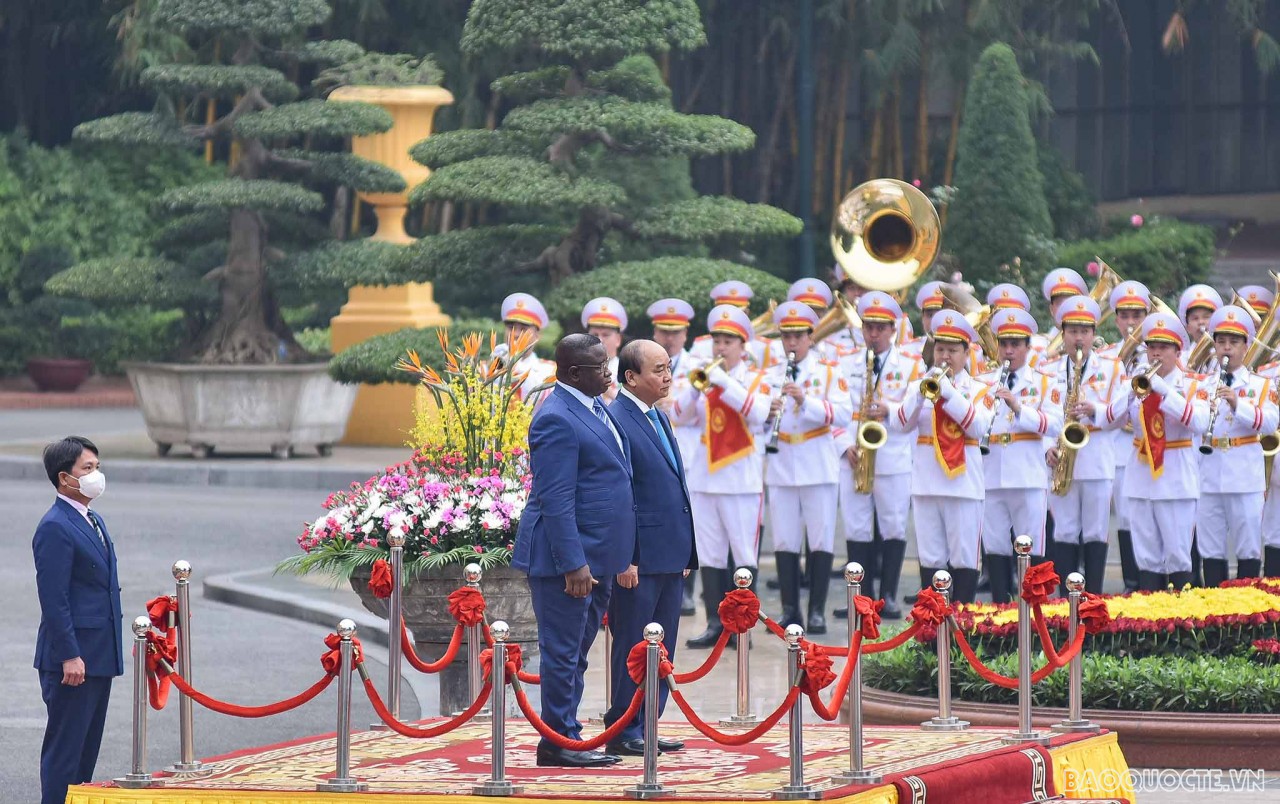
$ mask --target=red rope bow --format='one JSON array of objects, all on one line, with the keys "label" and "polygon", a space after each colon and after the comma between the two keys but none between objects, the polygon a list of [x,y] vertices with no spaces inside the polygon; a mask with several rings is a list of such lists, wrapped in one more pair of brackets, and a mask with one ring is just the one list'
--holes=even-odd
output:
[{"label": "red rope bow", "polygon": [[376,598],[385,599],[390,597],[393,585],[393,580],[390,565],[385,559],[378,558],[372,565],[371,574],[368,584],[368,589]]},{"label": "red rope bow", "polygon": [[153,627],[163,632],[170,629],[169,615],[177,613],[177,601],[170,595],[161,595],[150,600],[145,606]]},{"label": "red rope bow", "polygon": [[878,639],[880,635],[879,627],[881,620],[881,611],[885,604],[884,599],[874,600],[867,596],[859,595],[854,598],[855,611],[861,616],[860,626],[860,634],[867,639]]},{"label": "red rope bow", "polygon": [[484,598],[479,589],[463,586],[448,595],[448,605],[451,616],[459,623],[464,626],[472,626],[482,622],[486,606]]},{"label": "red rope bow", "polygon": [[[505,681],[518,676],[523,666],[522,659],[521,646],[517,643],[506,643]],[[483,679],[492,679],[493,648],[487,648],[481,652],[480,658],[482,669]]]},{"label": "red rope bow", "polygon": [[[321,655],[321,663],[327,675],[337,675],[341,667],[340,645],[342,640],[335,632],[325,636],[324,642],[328,650]],[[362,646],[358,638],[352,637],[354,662],[359,662],[362,658]]]},{"label": "red rope bow", "polygon": [[803,675],[800,682],[800,689],[803,693],[812,695],[829,686],[836,680],[836,675],[833,670],[833,659],[823,650],[823,646],[815,644],[807,640],[802,639],[799,644],[804,655]]},{"label": "red rope bow", "polygon": [[718,612],[724,630],[732,634],[741,634],[751,629],[758,620],[760,609],[760,602],[755,593],[748,589],[735,589],[727,593],[719,605]]},{"label": "red rope bow", "polygon": [[918,640],[925,642],[936,640],[937,627],[948,616],[952,613],[952,609],[943,596],[930,587],[925,587],[920,592],[909,616],[912,621],[920,625],[917,635]]},{"label": "red rope bow", "polygon": [[1079,606],[1078,612],[1081,627],[1089,634],[1099,633],[1105,631],[1112,621],[1105,600],[1096,595],[1085,592]]},{"label": "red rope bow", "polygon": [[1060,584],[1060,578],[1051,561],[1029,566],[1024,578],[1021,597],[1033,606],[1043,604],[1054,594]]},{"label": "red rope bow", "polygon": [[[646,656],[648,643],[642,640],[629,651],[627,662],[628,675],[638,687],[644,683],[646,675]],[[663,679],[672,672],[672,666],[668,658],[668,654],[664,645],[658,642],[659,654],[659,678]]]}]

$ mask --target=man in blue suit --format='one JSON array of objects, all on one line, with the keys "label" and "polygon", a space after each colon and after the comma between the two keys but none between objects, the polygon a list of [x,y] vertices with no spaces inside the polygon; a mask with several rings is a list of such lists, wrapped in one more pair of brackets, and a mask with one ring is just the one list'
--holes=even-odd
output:
[{"label": "man in blue suit", "polygon": [[42,804],[63,804],[68,786],[92,780],[102,738],[112,679],[123,674],[122,612],[115,550],[104,521],[89,505],[106,490],[96,446],[86,438],[72,436],[46,446],[42,457],[48,478],[57,490],[56,501],[37,526],[32,545],[41,613],[34,664],[39,673],[43,701],[47,706],[48,720],[41,753]]},{"label": "man in blue suit", "polygon": [[[526,572],[540,632],[542,720],[556,732],[570,739],[581,739],[581,724],[577,717],[588,655],[607,607],[615,576],[626,569],[634,552],[636,524],[631,482],[631,446],[619,422],[608,412],[600,397],[613,383],[608,358],[600,339],[586,333],[562,338],[555,351],[557,385],[535,413],[529,431],[532,488],[517,534],[512,565]],[[614,764],[620,758],[603,752],[563,750],[545,739],[537,747],[538,766],[598,767]]]},{"label": "man in blue suit", "polygon": [[[653,341],[636,340],[624,347],[619,356],[619,394],[610,408],[632,445],[632,484],[636,506],[637,539],[630,566],[617,577],[617,586],[609,605],[609,624],[616,641],[612,659],[612,706],[604,721],[609,725],[625,713],[637,689],[626,668],[630,648],[643,639],[643,627],[654,621],[664,628],[664,646],[674,662],[685,575],[697,566],[691,508],[682,461],[668,417],[655,406],[668,396],[672,381],[670,359],[663,347]],[[607,748],[611,754],[643,756],[642,710]],[[685,747],[681,741],[658,739],[659,751],[676,751]],[[666,706],[667,686],[659,686],[660,710]]]}]

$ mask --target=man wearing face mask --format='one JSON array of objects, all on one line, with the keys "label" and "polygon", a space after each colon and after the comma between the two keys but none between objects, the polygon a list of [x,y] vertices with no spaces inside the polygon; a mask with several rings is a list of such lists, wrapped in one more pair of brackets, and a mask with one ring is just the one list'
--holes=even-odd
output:
[{"label": "man wearing face mask", "polygon": [[49,715],[41,752],[42,804],[61,804],[65,799],[68,785],[91,781],[101,744],[112,679],[123,674],[122,612],[115,550],[104,521],[89,505],[105,491],[105,478],[100,469],[97,447],[87,439],[73,435],[47,446],[42,455],[48,478],[57,490],[57,500],[38,524],[32,544],[41,614],[34,665],[39,672],[42,697]]}]

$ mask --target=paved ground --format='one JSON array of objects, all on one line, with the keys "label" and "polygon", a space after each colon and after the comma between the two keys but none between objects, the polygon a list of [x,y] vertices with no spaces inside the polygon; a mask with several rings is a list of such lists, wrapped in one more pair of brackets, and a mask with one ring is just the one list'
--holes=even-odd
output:
[{"label": "paved ground", "polygon": [[[145,601],[173,588],[169,569],[174,559],[188,559],[196,568],[195,667],[199,687],[234,702],[260,703],[294,694],[320,677],[321,640],[339,616],[352,615],[369,624],[363,627],[375,678],[385,677],[385,653],[372,640],[375,620],[361,610],[353,592],[316,580],[273,575],[269,568],[294,550],[293,537],[303,521],[315,516],[327,491],[317,471],[340,463],[345,471],[365,476],[390,460],[391,451],[355,451],[285,463],[224,457],[218,463],[224,482],[214,482],[214,475],[180,477],[176,469],[195,463],[188,459],[161,461],[147,457],[137,414],[129,410],[5,412],[0,418],[0,456],[31,467],[44,441],[69,429],[91,436],[109,448],[104,456],[112,485],[98,506],[111,528],[120,553],[126,617],[141,613]],[[51,489],[44,479],[12,479],[0,462],[0,498],[8,503],[0,531],[0,588],[13,626],[12,649],[0,654],[0,748],[0,801],[17,803],[37,800],[38,754],[45,716],[30,658],[38,617],[29,545],[31,531],[51,500]],[[198,710],[197,751],[204,756],[333,730],[332,695],[287,715],[256,721],[235,720]],[[128,770],[130,717],[127,685],[123,679],[115,688],[98,776],[108,778]],[[753,650],[753,707],[758,711],[774,704],[784,683],[783,654],[774,643]],[[723,662],[697,688],[693,701],[709,720],[732,713],[733,662]],[[152,717],[150,765],[157,769],[177,759],[176,707]],[[404,716],[435,715],[436,688],[410,673],[417,686],[405,688]],[[593,714],[603,710],[603,678],[597,645],[583,711]],[[1280,800],[1280,780],[1272,779],[1265,792],[1212,794],[1211,800],[1239,804]],[[1145,791],[1140,800],[1176,804],[1207,800],[1202,792]],[[372,712],[357,696],[354,723],[370,722]],[[131,459],[119,459],[115,445],[143,444]],[[703,629],[701,616],[682,621],[683,634]],[[685,651],[676,659],[683,667],[705,654]],[[778,610],[776,593],[764,593],[766,611]],[[304,487],[298,473],[310,464],[310,486]],[[914,563],[903,572],[906,579],[914,576]],[[225,599],[253,608],[233,607]],[[284,617],[262,611],[290,613]]]}]

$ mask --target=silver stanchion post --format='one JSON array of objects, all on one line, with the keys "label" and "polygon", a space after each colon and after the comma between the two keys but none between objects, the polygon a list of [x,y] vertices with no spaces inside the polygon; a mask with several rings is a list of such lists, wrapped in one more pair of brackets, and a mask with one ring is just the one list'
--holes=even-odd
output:
[{"label": "silver stanchion post", "polygon": [[1051,735],[1033,730],[1032,725],[1032,694],[1031,647],[1032,629],[1030,604],[1022,595],[1023,585],[1031,560],[1032,538],[1026,534],[1015,537],[1014,548],[1017,558],[1018,620],[1018,731],[1002,738],[1002,743],[1035,743],[1047,745]]},{"label": "silver stanchion post", "polygon": [[[750,711],[750,673],[751,631],[747,630],[738,635],[736,691],[736,714],[721,720],[719,725],[732,726],[742,726],[758,724],[759,718]],[[748,589],[754,580],[753,575],[748,568],[743,567],[736,570],[733,577],[734,586],[738,589]]]},{"label": "silver stanchion post", "polygon": [[[773,798],[781,800],[815,800],[821,798],[821,793],[815,786],[804,783],[803,720],[802,700],[797,698],[789,714],[789,783],[773,792]],[[804,634],[803,628],[795,624],[785,627],[785,638],[788,645],[789,684],[788,691],[798,683],[803,672],[803,655],[800,644]]]},{"label": "silver stanchion post", "polygon": [[[177,672],[189,684],[193,684],[191,636],[190,577],[192,570],[190,563],[180,559],[172,565],[172,574],[176,582],[175,595],[177,611]],[[173,774],[186,777],[206,776],[213,770],[196,759],[194,745],[193,700],[179,691],[180,747],[180,760],[165,770]]]},{"label": "silver stanchion post", "polygon": [[368,791],[368,784],[350,776],[350,755],[352,676],[354,649],[352,638],[357,630],[353,620],[343,618],[338,624],[337,633],[340,638],[340,667],[338,673],[338,705],[336,743],[336,770],[334,776],[316,784],[317,791],[343,793]]},{"label": "silver stanchion post", "polygon": [[[1083,718],[1082,711],[1082,687],[1083,661],[1082,652],[1073,657],[1069,665],[1069,697],[1067,718],[1051,727],[1053,731],[1070,732],[1097,733],[1101,730],[1099,725]],[[1069,594],[1069,639],[1073,644],[1079,628],[1079,609],[1085,582],[1084,576],[1077,572],[1072,572],[1067,577],[1066,583]]]},{"label": "silver stanchion post", "polygon": [[[386,707],[394,718],[400,719],[402,661],[403,579],[403,548],[406,537],[401,533],[391,533],[387,538],[389,549],[389,562],[392,578],[392,587],[388,605],[388,681],[386,697]],[[371,730],[384,730],[388,729],[385,723],[377,722],[370,725]]]},{"label": "silver stanchion post", "polygon": [[133,722],[131,768],[129,773],[113,780],[118,787],[133,789],[164,786],[164,780],[154,778],[146,769],[146,738],[148,695],[147,649],[147,635],[151,627],[150,617],[140,616],[133,621],[132,628],[134,634],[133,681]]},{"label": "silver stanchion post", "polygon": [[[936,637],[938,666],[939,714],[927,721],[920,724],[923,731],[958,731],[967,729],[970,723],[953,716],[951,710],[950,647],[951,636],[949,618],[945,618],[938,624]],[[947,570],[938,570],[933,577],[933,588],[949,603],[952,578]]]},{"label": "silver stanchion post", "polygon": [[[480,665],[480,655],[484,646],[484,620],[468,627],[468,639],[467,652],[469,701],[473,701],[478,697],[483,686],[482,669]],[[478,589],[484,573],[478,563],[469,563],[464,568],[464,580],[466,587]],[[485,722],[491,713],[486,706],[472,719],[477,722]],[[454,716],[462,713],[455,711]]]},{"label": "silver stanchion post", "polygon": [[503,620],[493,622],[489,629],[494,641],[491,675],[492,686],[491,705],[493,716],[491,722],[491,775],[489,779],[473,788],[473,794],[485,796],[508,796],[521,792],[522,787],[514,785],[505,778],[505,740],[506,690],[505,668],[507,653],[506,643],[510,633],[509,625]]},{"label": "silver stanchion post", "polygon": [[604,676],[604,708],[599,717],[601,721],[605,720],[612,705],[612,662],[613,640],[611,626],[606,622],[604,626],[603,647],[603,657],[602,661]]},{"label": "silver stanchion post", "polygon": [[[863,784],[879,784],[883,778],[881,774],[864,769],[862,691],[860,651],[853,671],[850,684],[850,757],[848,770],[834,777],[844,781]],[[848,614],[848,633],[850,645],[862,627],[861,616],[855,605],[855,598],[861,594],[861,584],[865,576],[863,567],[858,562],[851,562],[846,565],[844,572],[846,583]]]},{"label": "silver stanchion post", "polygon": [[665,635],[664,629],[660,624],[651,622],[644,628],[643,637],[647,644],[645,673],[643,738],[644,742],[643,769],[642,781],[624,791],[630,799],[650,799],[665,795],[669,792],[657,780],[659,693],[659,671],[661,643]]}]

